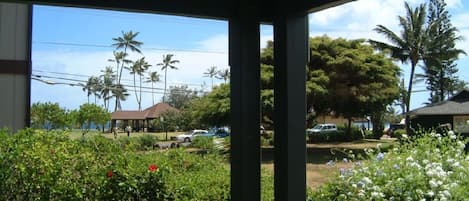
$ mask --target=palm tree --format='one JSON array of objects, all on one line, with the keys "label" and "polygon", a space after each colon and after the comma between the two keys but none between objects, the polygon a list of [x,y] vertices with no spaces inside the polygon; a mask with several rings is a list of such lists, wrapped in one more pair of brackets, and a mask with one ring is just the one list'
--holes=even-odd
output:
[{"label": "palm tree", "polygon": [[112,92],[114,98],[124,101],[125,101],[130,94],[128,93],[126,88],[121,84],[116,84],[118,85],[114,85],[111,89],[111,93]]},{"label": "palm tree", "polygon": [[168,55],[163,55],[163,59],[162,63],[159,63],[156,65],[161,66],[163,67],[160,69],[165,71],[164,90],[163,98],[163,102],[165,102],[166,91],[167,87],[167,70],[168,68],[177,70],[178,68],[173,64],[179,63],[179,60],[172,60],[173,54],[166,54]]},{"label": "palm tree", "polygon": [[[143,73],[152,65],[150,65],[146,62],[144,57],[140,58],[142,59],[139,59],[133,63],[133,65],[129,68],[128,69],[133,76],[134,88],[134,90],[136,97],[137,102],[139,106],[139,112],[141,109],[141,105],[142,83],[142,79]],[[137,74],[139,77],[139,94],[137,94],[136,77]]]},{"label": "palm tree", "polygon": [[227,69],[221,70],[217,72],[216,78],[219,79],[223,79],[225,84],[226,84],[227,81],[230,77],[230,72],[228,68]]},{"label": "palm tree", "polygon": [[[141,53],[141,50],[139,49],[143,43],[134,39],[138,36],[139,32],[135,32],[131,31],[127,32],[122,31],[122,36],[116,38],[112,38],[112,40],[116,42],[112,45],[117,49],[115,50],[122,49],[124,50],[121,52],[114,53],[115,59],[115,61],[118,67],[117,68],[116,73],[118,72],[117,80],[117,84],[120,84],[123,69],[125,64],[131,63],[130,62],[130,60],[126,60],[125,58],[127,55],[127,49],[129,49],[133,52],[136,52]],[[116,99],[116,104],[115,111],[117,111],[117,109],[121,110],[120,99]],[[119,66],[120,63],[120,68]]]},{"label": "palm tree", "polygon": [[153,84],[160,81],[160,75],[155,71],[153,72],[149,72],[149,76],[145,79],[148,79],[146,80],[147,84],[149,82],[151,83],[152,93],[152,101],[153,105],[155,104],[154,99],[154,89]]},{"label": "palm tree", "polygon": [[100,97],[99,91],[100,92],[102,87],[101,86],[100,80],[99,78],[95,76],[90,76],[85,85],[81,85],[83,86],[83,91],[88,91],[87,95],[88,97],[88,104],[89,102],[89,97],[92,93],[93,94],[95,99],[94,103],[96,104],[97,102],[97,98],[101,98]]},{"label": "palm tree", "polygon": [[[127,64],[132,63],[130,62],[132,61],[125,58],[129,55],[128,54],[122,51],[113,51],[114,59],[109,59],[108,61],[117,63],[116,64],[116,68],[115,83],[116,85],[120,84],[122,76],[122,71]],[[118,99],[116,98],[115,103],[115,107],[114,111],[120,110],[121,108],[121,106],[120,101],[123,99]],[[115,98],[119,96],[115,96],[115,94],[113,94]]]},{"label": "palm tree", "polygon": [[391,57],[399,60],[403,63],[411,62],[411,69],[406,100],[406,109],[405,113],[406,125],[407,130],[409,131],[409,112],[412,89],[412,85],[414,78],[415,68],[424,55],[427,27],[425,26],[426,12],[425,3],[414,9],[413,10],[407,2],[405,4],[406,12],[406,16],[399,16],[399,24],[402,29],[400,36],[393,32],[389,29],[382,25],[378,25],[374,30],[383,35],[392,43],[389,44],[372,40],[368,41],[379,50],[389,51]]},{"label": "palm tree", "polygon": [[204,77],[208,77],[211,78],[211,86],[213,89],[213,76],[214,78],[217,74],[217,67],[215,66],[211,66],[213,67],[208,68],[206,72],[202,73],[204,74]]},{"label": "palm tree", "polygon": [[116,75],[115,75],[112,67],[108,66],[103,69],[105,70],[100,71],[104,73],[99,77],[102,79],[102,86],[100,94],[102,97],[104,102],[104,106],[108,111],[110,99],[112,99],[113,96],[111,95],[112,91],[112,87],[114,87],[114,82],[116,78]]}]

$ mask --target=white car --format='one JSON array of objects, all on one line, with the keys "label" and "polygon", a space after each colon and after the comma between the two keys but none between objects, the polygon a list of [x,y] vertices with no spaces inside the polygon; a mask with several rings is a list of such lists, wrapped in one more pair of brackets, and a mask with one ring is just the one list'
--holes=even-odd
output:
[{"label": "white car", "polygon": [[176,136],[177,140],[177,141],[182,142],[192,142],[192,140],[196,137],[211,137],[214,135],[210,133],[209,134],[207,130],[201,130],[195,129],[197,130],[192,130],[189,132],[188,133]]},{"label": "white car", "polygon": [[326,133],[332,131],[337,131],[337,127],[336,124],[318,124],[311,128],[306,130],[307,132],[307,134],[315,134]]}]

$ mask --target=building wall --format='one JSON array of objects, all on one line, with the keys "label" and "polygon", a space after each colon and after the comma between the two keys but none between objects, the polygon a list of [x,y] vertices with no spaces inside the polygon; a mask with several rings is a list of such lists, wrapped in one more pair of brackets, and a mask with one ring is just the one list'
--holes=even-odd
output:
[{"label": "building wall", "polygon": [[14,131],[29,125],[30,83],[30,19],[30,5],[9,3],[0,3],[0,89],[1,93],[0,104],[0,128],[8,128]]}]

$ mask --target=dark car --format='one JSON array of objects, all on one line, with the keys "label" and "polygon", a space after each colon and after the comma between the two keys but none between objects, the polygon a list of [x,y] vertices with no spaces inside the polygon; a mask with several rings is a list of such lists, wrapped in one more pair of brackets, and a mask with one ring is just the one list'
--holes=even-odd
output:
[{"label": "dark car", "polygon": [[209,130],[209,133],[213,134],[214,137],[217,137],[222,138],[230,136],[230,133],[229,128],[225,127],[220,127],[222,128],[213,128]]}]

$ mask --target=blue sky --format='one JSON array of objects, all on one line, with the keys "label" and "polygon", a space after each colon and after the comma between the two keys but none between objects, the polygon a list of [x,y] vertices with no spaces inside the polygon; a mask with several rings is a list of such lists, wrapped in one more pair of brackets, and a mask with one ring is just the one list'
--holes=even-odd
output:
[{"label": "blue sky", "polygon": [[[98,75],[105,66],[115,66],[106,60],[112,58],[112,38],[120,36],[122,31],[132,30],[140,33],[137,39],[145,43],[142,47],[143,56],[136,53],[130,53],[130,57],[134,59],[144,56],[149,63],[153,65],[152,70],[157,70],[159,74],[164,75],[155,64],[161,62],[163,54],[174,54],[176,59],[182,61],[178,64],[179,70],[168,71],[168,86],[187,84],[192,89],[208,91],[211,87],[211,79],[202,76],[206,69],[212,66],[217,66],[219,70],[228,68],[228,23],[224,21],[161,15],[60,7],[40,6],[34,6],[33,19],[33,46],[32,50],[33,70],[33,75],[42,75],[41,79],[58,83],[70,83],[74,80],[86,80],[89,75]],[[332,37],[341,37],[350,39],[361,38],[369,38],[386,41],[382,37],[371,30],[378,24],[384,25],[395,31],[399,30],[397,26],[397,15],[403,15],[403,0],[360,0],[341,6],[310,14],[310,36],[328,35]],[[32,102],[45,101],[57,102],[69,109],[73,109],[88,101],[81,87],[60,84],[50,85],[34,80],[32,80]],[[460,33],[467,39],[457,45],[469,53],[469,27],[465,24],[469,17],[469,2],[460,0],[446,0],[452,19],[452,23],[459,28]],[[462,56],[458,63],[460,78],[469,82],[469,60],[468,56]],[[428,92],[413,93],[411,108],[421,107],[428,97]],[[261,26],[261,47],[265,45],[266,41],[272,39],[272,26]],[[123,104],[123,109],[129,110],[138,108],[133,93]],[[144,93],[142,108],[151,107],[151,93]],[[397,63],[404,71],[406,80],[408,81],[407,66]],[[130,75],[126,75],[124,84],[132,84]],[[414,91],[424,89],[424,84],[415,85]],[[408,1],[413,5],[423,2],[423,0]],[[161,100],[161,93],[157,93],[154,99]],[[163,88],[164,83],[160,82],[154,87]],[[214,80],[215,84],[221,83],[221,80]]]}]

